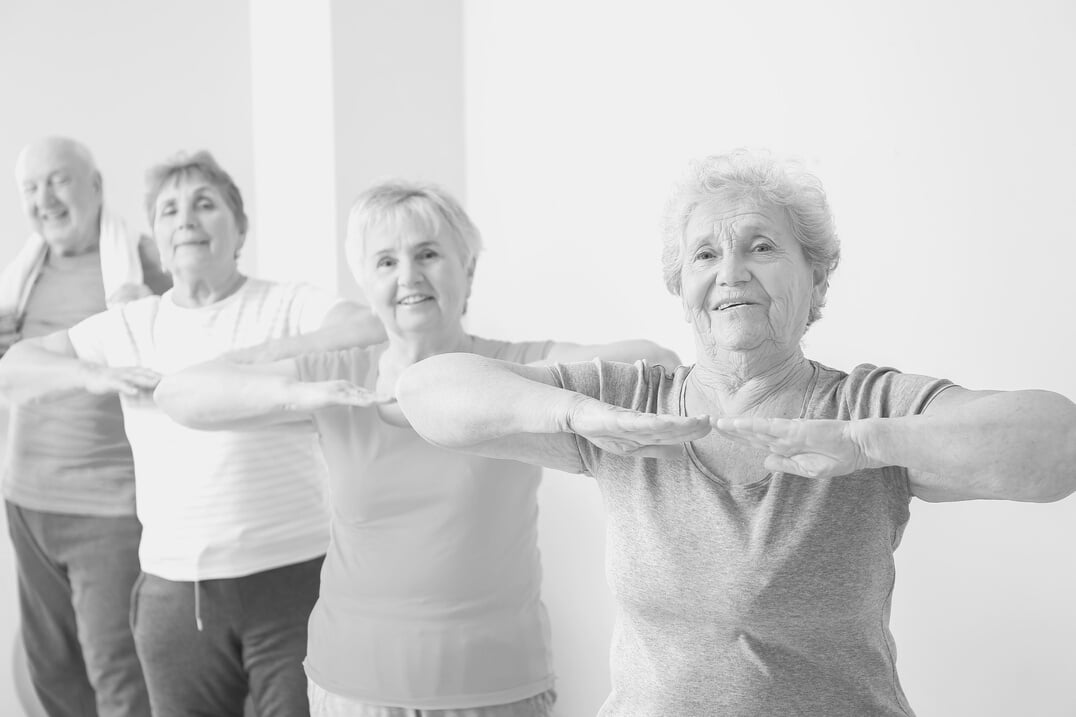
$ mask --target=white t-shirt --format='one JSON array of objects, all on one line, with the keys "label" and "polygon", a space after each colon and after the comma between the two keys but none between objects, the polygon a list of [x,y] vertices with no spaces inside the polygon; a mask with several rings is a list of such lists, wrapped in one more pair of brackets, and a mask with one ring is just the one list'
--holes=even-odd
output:
[{"label": "white t-shirt", "polygon": [[[125,425],[134,456],[137,514],[143,525],[140,556],[143,571],[171,580],[188,581],[238,577],[310,559],[326,553],[328,534],[324,464],[310,420],[250,431],[200,431],[178,425],[159,410],[150,397],[122,400]],[[175,305],[171,290],[160,297],[151,296],[93,316],[69,329],[69,339],[80,359],[113,366],[145,366],[166,375],[225,353],[274,339],[316,330],[340,300],[313,287],[248,279],[238,291],[214,305],[191,309]]]}]

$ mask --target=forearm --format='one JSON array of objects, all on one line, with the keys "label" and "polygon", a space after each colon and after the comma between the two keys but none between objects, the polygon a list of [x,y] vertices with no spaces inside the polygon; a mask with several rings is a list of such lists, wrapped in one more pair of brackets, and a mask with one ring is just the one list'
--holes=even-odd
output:
[{"label": "forearm", "polygon": [[158,406],[176,422],[189,427],[210,430],[227,429],[272,422],[287,417],[294,402],[294,393],[299,382],[295,379],[281,374],[258,372],[223,359],[219,359],[192,367],[163,378],[153,394]]},{"label": "forearm", "polygon": [[851,423],[869,457],[880,464],[903,466],[929,475],[927,488],[961,498],[989,498],[1034,501],[1059,500],[1076,490],[1076,405],[1064,397],[1047,391],[1016,391],[997,393],[927,415],[890,419],[868,419]]},{"label": "forearm", "polygon": [[527,434],[553,434],[567,431],[567,419],[573,407],[586,397],[528,377],[549,369],[522,366],[472,354],[441,354],[422,361],[405,370],[396,385],[396,393],[400,406],[413,428],[429,442],[448,448],[464,449],[509,437]]},{"label": "forearm", "polygon": [[13,403],[23,403],[85,391],[90,376],[100,368],[95,364],[70,356],[61,355],[42,347],[34,338],[19,342],[11,347],[0,360],[0,395]]},{"label": "forearm", "polygon": [[309,353],[328,352],[352,348],[362,348],[383,342],[386,338],[384,327],[373,314],[357,320],[334,324],[306,334],[278,339],[227,354],[224,358],[237,363],[265,363],[292,358]]}]

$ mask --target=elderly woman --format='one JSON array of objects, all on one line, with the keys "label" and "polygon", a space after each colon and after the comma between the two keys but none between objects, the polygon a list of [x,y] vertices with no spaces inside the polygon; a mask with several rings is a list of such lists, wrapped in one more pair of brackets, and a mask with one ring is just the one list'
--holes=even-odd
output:
[{"label": "elderly woman", "polygon": [[324,503],[324,469],[310,422],[276,426],[272,431],[207,433],[180,426],[156,409],[149,396],[160,375],[242,348],[259,355],[261,343],[348,322],[338,335],[357,339],[365,327],[372,339],[382,334],[376,319],[357,307],[308,286],[272,283],[246,277],[238,269],[237,258],[246,238],[247,222],[239,189],[208,153],[202,152],[161,165],[149,172],[148,213],[161,257],[174,278],[174,288],[160,297],[150,297],[89,317],[69,329],[16,344],[0,362],[0,390],[12,400],[27,401],[82,388],[94,394],[121,394],[126,429],[134,456],[137,515],[144,527],[139,553],[142,571],[134,589],[132,618],[136,647],[143,666],[153,715],[241,715],[248,691],[257,714],[290,717],[307,714],[306,680],[300,665],[306,649],[308,616],[318,594],[320,568],[328,542],[328,518]]},{"label": "elderly woman", "polygon": [[738,152],[699,162],[670,206],[664,256],[665,277],[696,337],[697,363],[668,372],[659,367],[601,362],[531,368],[460,353],[429,358],[405,372],[397,385],[399,404],[415,429],[434,444],[486,456],[524,460],[597,478],[608,514],[608,572],[618,608],[612,655],[612,690],[602,716],[732,715],[905,716],[912,714],[896,676],[893,640],[887,625],[894,577],[893,554],[907,521],[911,496],[937,501],[985,498],[1043,501],[1060,499],[1076,488],[1076,405],[1046,391],[970,391],[945,381],[862,364],[845,373],[804,358],[799,344],[808,326],[817,319],[839,251],[825,195],[816,178],[766,155]]},{"label": "elderly woman", "polygon": [[401,370],[431,355],[461,351],[515,363],[604,357],[678,362],[676,356],[644,340],[594,347],[545,341],[517,343],[480,338],[467,333],[462,325],[480,246],[480,235],[459,204],[443,190],[431,185],[388,183],[372,187],[356,201],[349,218],[347,250],[355,275],[388,332],[388,342],[366,349],[312,354],[260,367],[220,361],[164,378],[156,392],[158,404],[178,421],[205,428],[263,422],[295,412],[312,412],[329,467],[333,535],[322,576],[321,595],[311,617],[308,668],[312,713],[329,717],[400,717],[420,713],[442,717],[546,717],[554,702],[548,621],[541,599],[536,494],[541,472],[534,466],[449,452],[429,445],[403,423],[396,406],[382,406]]}]

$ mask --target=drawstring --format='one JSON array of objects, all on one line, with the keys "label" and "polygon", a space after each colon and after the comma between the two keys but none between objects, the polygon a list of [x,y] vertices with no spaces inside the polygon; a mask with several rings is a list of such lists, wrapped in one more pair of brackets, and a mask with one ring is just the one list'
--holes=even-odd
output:
[{"label": "drawstring", "polygon": [[200,633],[203,629],[203,624],[200,609],[200,601],[199,580],[194,581],[195,613],[195,621],[197,629]]}]

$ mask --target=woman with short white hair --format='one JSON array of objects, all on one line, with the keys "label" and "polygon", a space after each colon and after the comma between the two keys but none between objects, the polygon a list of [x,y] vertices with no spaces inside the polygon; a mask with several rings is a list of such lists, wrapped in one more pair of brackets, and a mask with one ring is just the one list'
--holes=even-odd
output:
[{"label": "woman with short white hair", "polygon": [[329,466],[332,540],[322,574],[321,595],[311,617],[308,669],[312,713],[326,717],[400,717],[420,713],[445,717],[548,717],[555,699],[547,614],[540,598],[541,569],[537,544],[537,492],[541,470],[530,465],[447,452],[423,441],[388,402],[399,374],[420,359],[446,352],[466,352],[516,363],[575,360],[601,355],[614,360],[642,358],[672,366],[678,357],[644,340],[590,347],[550,341],[511,342],[475,337],[462,327],[481,243],[479,233],[455,199],[435,185],[393,182],[374,186],[359,197],[349,216],[347,253],[356,277],[388,333],[388,342],[369,348],[307,355],[268,366],[242,366],[218,361],[164,378],[156,392],[158,404],[179,422],[205,428],[278,420],[294,413],[312,413]]},{"label": "woman with short white hair", "polygon": [[665,277],[695,335],[697,363],[670,371],[641,362],[631,366],[604,361],[533,368],[460,353],[432,357],[406,370],[397,385],[400,405],[416,431],[437,445],[495,458],[510,458],[595,477],[602,491],[609,522],[607,570],[617,608],[612,654],[612,691],[600,713],[604,717],[667,717],[671,715],[806,715],[822,717],[907,716],[912,713],[897,679],[893,639],[888,626],[894,575],[893,555],[908,520],[910,499],[944,501],[986,498],[1034,501],[1058,500],[1076,489],[1076,405],[1047,391],[971,391],[944,380],[863,364],[846,373],[805,358],[799,344],[809,324],[818,319],[839,251],[830,212],[819,181],[798,167],[761,153],[741,151],[697,162],[670,205],[664,256]]}]

